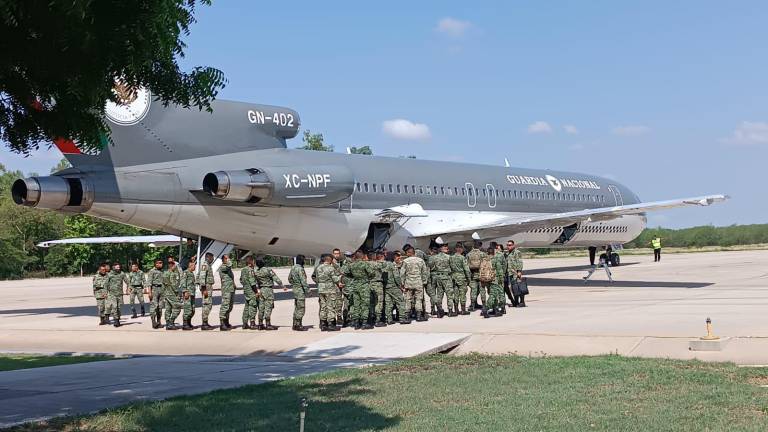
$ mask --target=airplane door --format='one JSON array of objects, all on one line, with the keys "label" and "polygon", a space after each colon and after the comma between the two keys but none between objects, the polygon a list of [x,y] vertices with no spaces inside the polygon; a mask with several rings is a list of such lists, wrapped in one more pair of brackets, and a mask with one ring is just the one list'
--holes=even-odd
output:
[{"label": "airplane door", "polygon": [[353,198],[354,194],[354,189],[352,193],[348,198],[347,198],[343,200],[338,203],[338,211],[341,213],[351,213],[352,207]]},{"label": "airplane door", "polygon": [[492,184],[486,184],[486,188],[488,200],[488,204],[489,208],[495,208],[497,203],[496,189],[495,188]]},{"label": "airplane door", "polygon": [[474,185],[471,183],[467,182],[466,184],[465,182],[465,187],[467,195],[467,199],[468,207],[472,208],[476,207],[477,202],[477,198]]},{"label": "airplane door", "polygon": [[622,206],[624,205],[623,198],[619,189],[614,185],[609,185],[608,187],[609,191],[611,191],[613,195],[615,200],[616,206]]}]

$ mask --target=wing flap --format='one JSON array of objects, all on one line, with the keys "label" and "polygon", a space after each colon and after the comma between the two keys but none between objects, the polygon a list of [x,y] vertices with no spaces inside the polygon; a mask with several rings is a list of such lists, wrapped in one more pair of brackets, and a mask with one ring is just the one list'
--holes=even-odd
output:
[{"label": "wing flap", "polygon": [[156,247],[178,245],[183,239],[178,236],[172,235],[151,235],[147,236],[133,236],[111,237],[74,238],[45,241],[37,244],[37,246],[47,248],[54,245],[67,244],[108,244],[131,243],[147,243]]}]

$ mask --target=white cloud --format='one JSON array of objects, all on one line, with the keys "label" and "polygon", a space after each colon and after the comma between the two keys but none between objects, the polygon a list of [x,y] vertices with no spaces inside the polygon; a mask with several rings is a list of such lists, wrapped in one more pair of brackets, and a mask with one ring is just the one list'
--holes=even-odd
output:
[{"label": "white cloud", "polygon": [[567,134],[575,135],[579,134],[579,130],[573,125],[564,125],[563,128]]},{"label": "white cloud", "polygon": [[650,132],[650,128],[646,126],[640,125],[628,125],[626,126],[619,126],[613,129],[613,134],[621,136],[637,136],[646,134]]},{"label": "white cloud", "polygon": [[764,122],[756,122],[742,121],[736,128],[731,136],[722,140],[724,142],[737,145],[751,145],[768,144],[768,123]]},{"label": "white cloud", "polygon": [[382,123],[382,131],[386,134],[394,138],[404,140],[417,140],[422,141],[431,139],[431,133],[429,127],[425,124],[419,123],[415,123],[405,119],[393,119],[391,120],[387,120]]},{"label": "white cloud", "polygon": [[471,22],[457,19],[449,17],[445,17],[439,20],[435,30],[440,33],[453,37],[457,38],[462,37],[471,26]]},{"label": "white cloud", "polygon": [[547,122],[543,121],[536,121],[527,127],[528,133],[534,134],[539,133],[551,133],[553,129]]}]

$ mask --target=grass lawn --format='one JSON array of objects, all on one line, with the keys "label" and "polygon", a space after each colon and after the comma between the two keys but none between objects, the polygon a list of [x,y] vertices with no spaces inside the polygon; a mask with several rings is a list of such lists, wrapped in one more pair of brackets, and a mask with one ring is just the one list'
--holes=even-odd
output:
[{"label": "grass lawn", "polygon": [[479,430],[492,431],[720,431],[768,431],[768,388],[759,387],[768,383],[768,369],[738,368],[734,365],[683,361],[613,357],[530,358],[511,356],[436,356],[413,359],[385,366],[332,372],[232,390],[218,391],[199,396],[174,398],[163,402],[141,403],[81,418],[66,418],[18,427],[16,431],[64,430],[113,431],[293,431],[298,430],[299,399],[303,396],[309,398],[306,431],[353,431],[386,430],[430,432]]},{"label": "grass lawn", "polygon": [[0,354],[0,371],[6,371],[33,368],[90,362],[97,361],[110,360],[114,357],[102,356],[49,356],[29,354]]}]

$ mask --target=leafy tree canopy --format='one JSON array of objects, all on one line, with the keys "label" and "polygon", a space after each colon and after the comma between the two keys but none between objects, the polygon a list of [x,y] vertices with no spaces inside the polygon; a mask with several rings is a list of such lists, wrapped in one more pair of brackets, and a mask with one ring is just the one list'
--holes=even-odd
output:
[{"label": "leafy tree canopy", "polygon": [[361,147],[350,147],[350,153],[352,154],[369,155],[373,155],[373,153],[370,147],[371,146],[363,146]]},{"label": "leafy tree canopy", "polygon": [[302,140],[304,145],[298,148],[305,150],[332,152],[334,151],[334,147],[332,145],[328,145],[324,144],[324,139],[322,133],[317,133],[313,134],[310,130],[305,130],[303,134]]},{"label": "leafy tree canopy", "polygon": [[[181,71],[176,59],[184,56],[185,43],[180,39],[189,34],[190,25],[195,22],[194,15],[197,0],[2,0],[0,4],[0,128],[0,139],[13,151],[26,154],[58,138],[73,139],[84,150],[93,150],[101,147],[108,129],[104,119],[105,100],[121,103],[120,98],[135,96],[138,88],[147,86],[155,97],[164,102],[210,110],[210,103],[226,82],[222,72],[212,67],[196,67],[188,72]],[[118,79],[123,90],[120,97],[113,90]],[[203,4],[209,5],[211,0],[198,0]]]}]

